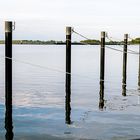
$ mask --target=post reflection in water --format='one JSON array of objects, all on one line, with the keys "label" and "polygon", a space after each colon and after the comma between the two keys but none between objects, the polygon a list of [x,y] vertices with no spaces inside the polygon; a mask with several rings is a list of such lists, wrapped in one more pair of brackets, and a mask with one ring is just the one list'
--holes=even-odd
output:
[{"label": "post reflection in water", "polygon": [[6,102],[6,106],[5,119],[5,126],[6,132],[5,139],[8,140],[13,140],[13,129],[12,116],[12,105],[7,103]]},{"label": "post reflection in water", "polygon": [[67,124],[71,124],[71,103],[70,105],[71,99],[71,75],[70,74],[66,74],[66,88],[65,86],[66,90],[65,88],[66,93],[65,100],[65,123]]},{"label": "post reflection in water", "polygon": [[126,96],[126,84],[123,84],[122,87],[122,95],[125,96]]},{"label": "post reflection in water", "polygon": [[13,129],[12,114],[12,98],[10,98],[10,101],[8,97],[6,97],[6,105],[5,120],[5,126],[6,132],[5,139],[8,140],[13,140]]},{"label": "post reflection in water", "polygon": [[103,109],[104,107],[104,81],[101,80],[100,82],[100,86],[99,99],[99,109]]}]

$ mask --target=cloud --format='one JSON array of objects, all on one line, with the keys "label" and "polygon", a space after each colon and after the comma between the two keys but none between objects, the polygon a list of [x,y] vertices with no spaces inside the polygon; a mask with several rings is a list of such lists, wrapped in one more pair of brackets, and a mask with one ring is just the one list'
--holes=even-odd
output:
[{"label": "cloud", "polygon": [[[11,20],[16,21],[16,25],[15,38],[27,38],[27,29],[29,38],[36,39],[36,38],[41,39],[45,39],[45,35],[50,39],[59,39],[63,40],[64,36],[64,32],[65,26],[69,25],[82,30],[82,32],[91,34],[92,31],[97,35],[102,29],[106,29],[110,31],[114,32],[114,34],[119,36],[120,31],[123,35],[124,30],[132,31],[131,33],[138,31],[140,18],[139,14],[140,12],[139,6],[140,2],[139,0],[100,0],[26,0],[22,1],[16,0],[5,0],[1,2],[0,9],[1,9],[0,16],[0,23],[2,27],[0,30],[2,33],[3,24],[4,20]],[[119,33],[114,31],[118,29]]]}]

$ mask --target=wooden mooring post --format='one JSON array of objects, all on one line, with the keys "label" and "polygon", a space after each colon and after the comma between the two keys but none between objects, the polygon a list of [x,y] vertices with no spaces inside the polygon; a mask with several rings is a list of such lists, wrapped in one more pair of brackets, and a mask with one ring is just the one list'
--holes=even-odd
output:
[{"label": "wooden mooring post", "polygon": [[99,104],[99,108],[101,108],[101,110],[104,106],[104,80],[105,66],[105,35],[106,33],[105,32],[101,32],[101,42],[100,57],[100,94],[99,92],[100,97]]},{"label": "wooden mooring post", "polygon": [[138,76],[138,81],[139,91],[140,89],[140,41],[139,44],[139,63]]},{"label": "wooden mooring post", "polygon": [[12,23],[11,21],[6,21],[5,24],[5,104],[6,108],[5,119],[5,128],[7,133],[6,134],[6,139],[9,140],[9,139],[11,140],[13,139],[13,135],[12,128],[13,130],[12,119],[12,26],[13,28]]},{"label": "wooden mooring post", "polygon": [[70,104],[71,100],[71,38],[72,28],[70,27],[66,27],[66,86],[65,84],[66,88],[66,102],[65,106],[66,110],[66,123],[69,124],[71,123],[70,115],[71,113],[71,108]]},{"label": "wooden mooring post", "polygon": [[71,27],[66,27],[66,88],[70,88],[71,84],[71,29],[72,31]]},{"label": "wooden mooring post", "polygon": [[123,74],[122,85],[122,95],[125,96],[126,96],[126,86],[127,72],[127,52],[128,38],[128,34],[124,34],[124,42],[123,55],[123,72],[122,76]]}]

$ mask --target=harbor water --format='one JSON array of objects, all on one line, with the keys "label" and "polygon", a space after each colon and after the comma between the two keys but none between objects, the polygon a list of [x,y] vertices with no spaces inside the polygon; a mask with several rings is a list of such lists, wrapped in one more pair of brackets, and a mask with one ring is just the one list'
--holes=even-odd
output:
[{"label": "harbor water", "polygon": [[[13,45],[13,120],[12,118],[13,126],[13,140],[129,140],[140,139],[140,93],[138,89],[138,78],[139,56],[138,54],[128,54],[127,77],[126,96],[122,96],[122,65],[123,53],[106,48],[105,65],[105,76],[104,105],[103,109],[99,109],[100,73],[100,46],[96,45],[72,45],[72,62],[71,85],[71,100],[69,103],[69,110],[66,109],[67,100],[66,99],[65,79],[66,75],[65,70],[65,63],[66,54],[65,45]],[[4,45],[0,45],[0,50],[0,140],[5,140],[8,132],[5,127],[6,120],[5,111],[5,60],[4,56],[5,52]],[[138,52],[139,48],[137,45],[127,47]],[[110,47],[124,50],[119,46],[111,45]],[[66,123],[68,118],[71,123]]]}]

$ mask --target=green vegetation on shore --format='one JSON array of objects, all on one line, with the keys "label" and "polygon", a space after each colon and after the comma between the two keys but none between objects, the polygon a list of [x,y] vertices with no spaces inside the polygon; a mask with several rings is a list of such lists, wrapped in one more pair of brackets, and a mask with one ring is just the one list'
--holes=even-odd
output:
[{"label": "green vegetation on shore", "polygon": [[[83,44],[88,44],[95,45],[99,45],[100,43],[100,41],[98,40],[82,40],[84,41],[79,41]],[[123,41],[109,41],[105,43],[108,45],[123,45],[124,44]],[[133,38],[130,42],[129,40],[129,44],[140,44],[140,38],[136,38],[134,40]]]},{"label": "green vegetation on shore", "polygon": [[140,38],[134,38],[136,39],[132,39],[131,44],[140,44]]},{"label": "green vegetation on shore", "polygon": [[100,42],[99,40],[84,40],[80,41],[80,43],[85,44],[97,45],[101,43]]},{"label": "green vegetation on shore", "polygon": [[[47,44],[45,45],[52,44],[63,44],[63,42],[61,41],[56,41],[52,40],[48,41],[34,40],[13,40],[13,44],[28,44],[39,45],[43,45]],[[0,44],[4,44],[4,40],[0,40]]]},{"label": "green vegetation on shore", "polygon": [[[23,44],[39,45],[51,45],[55,44],[56,45],[60,45],[65,44],[65,41],[58,41],[52,40],[48,41],[34,40],[13,40],[13,44],[21,44],[25,45]],[[72,42],[72,44],[77,45],[82,45],[86,44],[84,45],[88,44],[95,45],[99,45],[100,43],[100,41],[98,40],[83,40],[79,42]],[[105,43],[108,45],[118,45],[123,44],[123,41],[118,42],[116,41],[109,41]],[[129,40],[129,44],[140,44],[140,38],[136,38],[134,40],[133,38],[130,42]],[[4,44],[5,42],[4,40],[0,40],[0,44]]]}]

